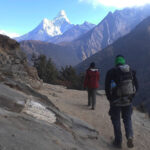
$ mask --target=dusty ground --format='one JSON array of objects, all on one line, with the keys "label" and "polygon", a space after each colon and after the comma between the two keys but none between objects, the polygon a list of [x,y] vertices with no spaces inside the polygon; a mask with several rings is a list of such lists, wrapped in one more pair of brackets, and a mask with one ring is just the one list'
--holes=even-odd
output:
[{"label": "dusty ground", "polygon": [[[101,94],[102,95],[97,94],[97,99],[96,110],[91,110],[87,105],[87,92],[85,91],[69,90],[61,86],[44,84],[42,89],[39,91],[43,94],[48,96],[51,101],[62,111],[68,114],[79,118],[87,122],[94,127],[99,131],[101,137],[103,137],[104,143],[108,148],[105,149],[110,149],[111,143],[113,139],[113,130],[111,122],[108,114],[109,108],[109,104],[107,100],[106,99],[105,95]],[[138,112],[135,110],[133,113],[133,125],[135,138],[134,139],[135,147],[132,149],[137,150],[149,150],[150,148],[150,121],[146,115]],[[123,150],[124,150],[128,149],[126,145],[126,140],[124,136],[123,142]],[[122,126],[123,134],[124,135],[124,130]],[[98,93],[102,93],[99,90]]]}]

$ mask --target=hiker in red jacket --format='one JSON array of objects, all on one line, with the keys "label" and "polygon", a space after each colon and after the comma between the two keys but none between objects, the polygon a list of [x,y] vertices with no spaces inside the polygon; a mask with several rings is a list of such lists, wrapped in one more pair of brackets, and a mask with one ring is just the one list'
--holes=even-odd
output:
[{"label": "hiker in red jacket", "polygon": [[86,72],[86,74],[84,82],[84,88],[87,88],[88,92],[88,106],[92,106],[93,111],[95,109],[96,101],[96,91],[99,86],[99,81],[100,75],[98,69],[95,68],[95,64],[96,63],[92,62]]}]

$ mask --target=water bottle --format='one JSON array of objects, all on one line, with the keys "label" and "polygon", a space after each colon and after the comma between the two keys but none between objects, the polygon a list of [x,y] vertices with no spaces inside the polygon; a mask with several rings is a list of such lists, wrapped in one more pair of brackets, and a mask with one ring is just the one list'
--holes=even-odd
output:
[{"label": "water bottle", "polygon": [[116,82],[115,84],[114,80],[111,80],[111,89],[112,89],[116,87]]}]

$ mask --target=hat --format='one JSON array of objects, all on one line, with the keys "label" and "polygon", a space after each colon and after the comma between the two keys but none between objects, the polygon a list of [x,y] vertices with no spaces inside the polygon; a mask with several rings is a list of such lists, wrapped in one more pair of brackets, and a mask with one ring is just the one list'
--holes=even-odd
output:
[{"label": "hat", "polygon": [[125,60],[124,56],[120,55],[117,55],[115,61],[115,65],[124,65],[125,64]]},{"label": "hat", "polygon": [[95,67],[95,63],[93,62],[91,62],[90,67],[90,68],[94,68]]}]

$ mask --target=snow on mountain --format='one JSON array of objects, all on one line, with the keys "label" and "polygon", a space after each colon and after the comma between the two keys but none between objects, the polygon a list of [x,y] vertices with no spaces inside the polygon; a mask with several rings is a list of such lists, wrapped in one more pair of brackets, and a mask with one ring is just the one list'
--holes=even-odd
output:
[{"label": "snow on mountain", "polygon": [[95,25],[85,21],[83,24],[79,25],[75,25],[71,28],[65,32],[61,35],[55,36],[49,39],[47,42],[55,43],[70,42],[78,38],[90,30],[95,27]]},{"label": "snow on mountain", "polygon": [[62,10],[58,13],[57,17],[54,18],[53,23],[54,25],[60,27],[61,32],[63,33],[75,25],[72,24],[72,26],[68,18],[67,17],[67,16],[64,10]]},{"label": "snow on mountain", "polygon": [[67,16],[64,10],[61,10],[58,14],[53,20],[49,20],[46,18],[44,18],[38,26],[30,32],[20,37],[19,37],[15,39],[19,41],[26,40],[38,40],[45,41],[52,37],[53,37],[57,35],[61,35],[62,34],[69,29],[75,25],[72,25],[67,17]]},{"label": "snow on mountain", "polygon": [[11,38],[15,38],[21,36],[19,34],[15,33],[9,33],[5,31],[1,30],[0,29],[0,34],[5,35]]},{"label": "snow on mountain", "polygon": [[54,19],[53,22],[54,20],[55,25],[58,24],[58,26],[61,22],[65,21],[69,23],[70,23],[69,19],[68,19],[66,14],[64,10],[61,10],[58,14]]}]

